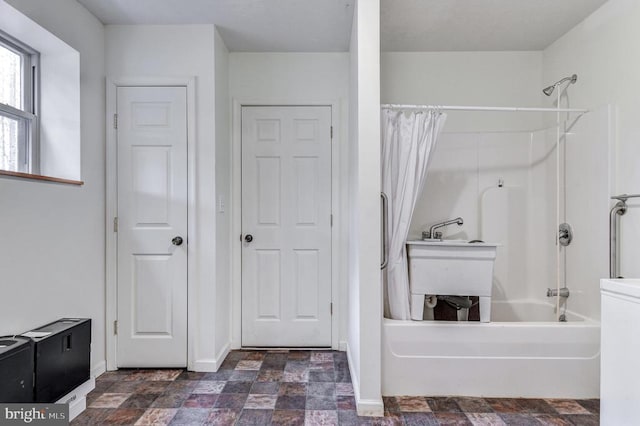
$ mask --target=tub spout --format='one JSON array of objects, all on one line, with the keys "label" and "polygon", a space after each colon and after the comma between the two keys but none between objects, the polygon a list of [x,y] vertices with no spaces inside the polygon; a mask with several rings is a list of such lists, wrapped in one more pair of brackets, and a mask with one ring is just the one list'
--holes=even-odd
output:
[{"label": "tub spout", "polygon": [[547,291],[547,297],[554,297],[559,296],[564,298],[568,298],[570,294],[570,290],[566,287],[564,287],[559,289],[554,289],[548,288]]}]

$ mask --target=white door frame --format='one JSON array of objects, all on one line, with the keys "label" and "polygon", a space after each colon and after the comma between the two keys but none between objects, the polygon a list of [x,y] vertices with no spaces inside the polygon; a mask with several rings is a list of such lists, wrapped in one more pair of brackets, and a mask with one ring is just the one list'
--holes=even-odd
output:
[{"label": "white door frame", "polygon": [[106,255],[105,265],[106,271],[106,356],[107,370],[117,370],[117,340],[114,330],[114,323],[117,317],[117,234],[114,230],[114,219],[117,215],[117,133],[114,127],[114,116],[117,110],[117,99],[116,95],[118,87],[187,87],[187,154],[188,168],[187,177],[188,217],[187,270],[188,311],[187,324],[187,367],[192,370],[194,353],[195,302],[193,298],[195,293],[195,258],[193,250],[197,236],[196,232],[195,185],[196,158],[195,154],[196,140],[195,77],[120,77],[118,78],[107,78],[106,87],[106,212],[105,223]]},{"label": "white door frame", "polygon": [[331,259],[331,300],[333,308],[333,314],[331,318],[331,348],[335,350],[346,350],[340,343],[340,305],[339,272],[341,267],[340,260],[341,256],[346,256],[339,244],[341,224],[343,219],[340,197],[341,143],[340,102],[334,99],[308,102],[300,99],[240,99],[232,98],[232,144],[231,157],[232,177],[231,230],[232,248],[231,252],[232,300],[232,339],[231,346],[233,350],[242,348],[241,339],[242,317],[241,313],[242,269],[241,261],[242,257],[242,244],[240,238],[242,231],[242,210],[241,206],[242,194],[242,134],[241,119],[243,106],[331,106],[331,124],[333,131],[331,161],[332,168],[331,177],[331,190],[333,225],[331,231],[331,246],[332,250]]}]

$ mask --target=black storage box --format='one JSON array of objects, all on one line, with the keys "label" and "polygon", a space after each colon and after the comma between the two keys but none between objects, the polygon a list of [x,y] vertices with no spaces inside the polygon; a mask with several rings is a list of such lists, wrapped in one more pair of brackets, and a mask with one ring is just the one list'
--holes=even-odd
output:
[{"label": "black storage box", "polygon": [[50,403],[56,401],[89,379],[90,373],[91,319],[78,319],[64,318],[31,331],[38,334],[51,333],[41,337],[32,337],[35,343],[35,367],[34,402]]},{"label": "black storage box", "polygon": [[33,402],[33,361],[34,357],[33,346],[33,341],[27,337],[15,336],[7,336],[5,337],[0,337],[0,403],[29,403]]}]

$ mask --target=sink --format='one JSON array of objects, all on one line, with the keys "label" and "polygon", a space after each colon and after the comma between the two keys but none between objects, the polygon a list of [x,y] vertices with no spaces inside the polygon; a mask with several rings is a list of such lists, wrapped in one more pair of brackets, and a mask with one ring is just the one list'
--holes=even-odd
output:
[{"label": "sink", "polygon": [[490,322],[491,295],[494,265],[498,244],[492,243],[478,242],[471,243],[466,240],[411,240],[406,242],[409,264],[409,279],[411,295],[411,317],[415,320],[423,320],[424,296],[436,295],[475,296],[480,296],[480,322]]},{"label": "sink", "polygon": [[476,240],[449,239],[448,239],[420,239],[416,240],[409,240],[405,243],[408,245],[425,245],[448,246],[458,246],[460,245],[465,246],[470,244],[474,245],[483,246],[493,246],[497,247],[500,244],[491,243],[487,243],[482,241]]}]

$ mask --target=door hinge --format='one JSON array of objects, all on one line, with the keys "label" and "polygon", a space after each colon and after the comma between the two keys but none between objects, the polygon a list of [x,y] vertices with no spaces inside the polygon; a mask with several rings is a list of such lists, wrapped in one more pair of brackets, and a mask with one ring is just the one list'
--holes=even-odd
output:
[{"label": "door hinge", "polygon": [[333,214],[330,214],[330,226],[333,227]]},{"label": "door hinge", "polygon": [[331,126],[330,129],[330,136],[332,140],[333,138],[333,126]]},{"label": "door hinge", "polygon": [[333,304],[331,301],[330,306],[330,314],[333,315]]},{"label": "door hinge", "polygon": [[113,117],[113,125],[114,129],[117,129],[118,127],[118,114],[114,114]]},{"label": "door hinge", "polygon": [[118,217],[114,217],[113,222],[113,232],[118,232]]},{"label": "door hinge", "polygon": [[113,327],[113,331],[114,335],[117,335],[118,333],[118,321],[116,320],[114,320]]}]

